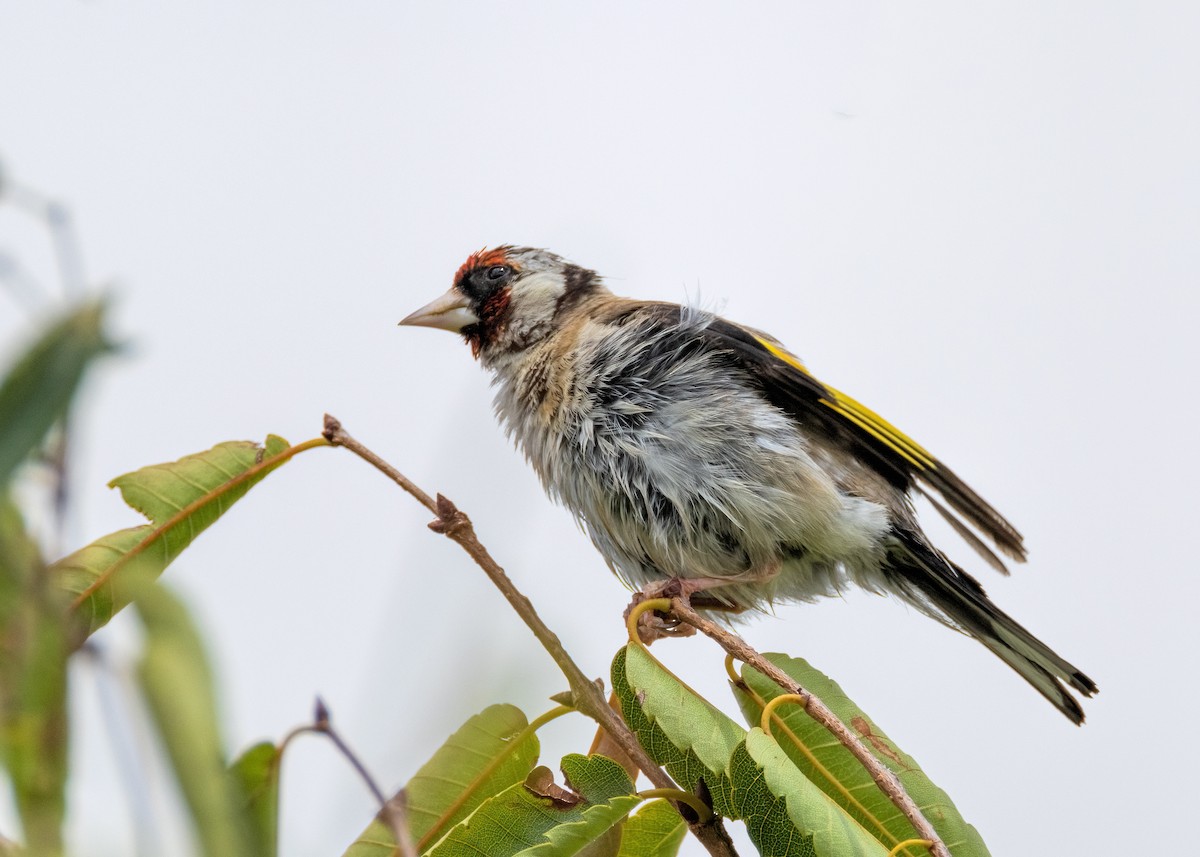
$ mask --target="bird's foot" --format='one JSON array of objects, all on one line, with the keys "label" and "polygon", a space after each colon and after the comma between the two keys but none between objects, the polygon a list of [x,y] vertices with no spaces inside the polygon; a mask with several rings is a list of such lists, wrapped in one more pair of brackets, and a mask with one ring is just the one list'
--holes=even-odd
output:
[{"label": "bird's foot", "polygon": [[[725,611],[731,613],[740,613],[745,609],[718,596],[704,594],[707,590],[716,589],[729,584],[728,579],[712,578],[667,578],[647,585],[641,590],[635,593],[624,613],[626,620],[637,605],[649,600],[678,598],[696,609]],[[696,634],[695,628],[674,617],[670,612],[650,610],[641,614],[638,620],[638,634],[643,643],[648,645],[654,641],[666,637],[686,637]]]},{"label": "bird's foot", "polygon": [[[659,639],[667,637],[684,637],[694,635],[695,629],[674,617],[667,611],[646,610],[638,616],[637,634],[643,644],[648,645]],[[637,606],[647,601],[674,597],[669,588],[661,585],[677,582],[674,578],[649,585],[635,593],[624,612],[623,617],[627,623],[631,614]]]}]

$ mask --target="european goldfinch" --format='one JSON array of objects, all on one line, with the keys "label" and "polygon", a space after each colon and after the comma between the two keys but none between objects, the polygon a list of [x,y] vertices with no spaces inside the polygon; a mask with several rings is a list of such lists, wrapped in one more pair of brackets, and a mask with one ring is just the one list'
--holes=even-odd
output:
[{"label": "european goldfinch", "polygon": [[459,332],[494,378],[497,416],[537,472],[548,494],[573,511],[612,570],[632,587],[649,587],[675,578],[710,604],[749,610],[836,594],[850,581],[876,593],[894,594],[941,622],[982,642],[1077,725],[1084,712],[1064,684],[1089,697],[1096,684],[995,606],[978,582],[931,545],[918,523],[910,495],[920,492],[989,563],[1003,572],[1003,563],[972,529],[980,531],[1004,556],[1023,562],[1027,554],[1020,533],[941,462],[874,412],[818,380],[773,337],[696,308],[616,297],[595,273],[542,249],[505,246],[472,254],[457,272],[450,291],[400,322]]}]

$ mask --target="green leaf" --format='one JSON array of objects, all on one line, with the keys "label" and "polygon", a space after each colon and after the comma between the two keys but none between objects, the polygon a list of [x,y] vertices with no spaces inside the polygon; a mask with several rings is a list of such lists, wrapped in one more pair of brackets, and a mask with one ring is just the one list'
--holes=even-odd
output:
[{"label": "green leaf", "polygon": [[474,813],[449,832],[429,853],[433,857],[478,857],[481,853],[493,857],[571,857],[622,820],[642,800],[633,791],[633,785],[624,769],[617,763],[602,756],[569,755],[562,760],[563,771],[575,793],[567,792],[539,778],[540,768],[525,782],[514,785],[480,805]]},{"label": "green leaf", "polygon": [[[410,830],[419,852],[424,853],[448,831],[468,816],[485,800],[524,780],[536,763],[540,749],[537,737],[523,712],[511,705],[493,705],[472,717],[443,744],[405,786]],[[345,857],[382,857],[395,853],[395,840],[388,826],[377,818],[345,853]]]},{"label": "green leaf", "polygon": [[856,822],[799,771],[773,739],[756,727],[750,731],[745,742],[735,753],[732,763],[733,794],[729,798],[746,821],[749,835],[763,854],[824,855],[828,857],[887,857],[889,849]]},{"label": "green leaf", "polygon": [[[618,651],[613,663],[611,677],[624,719],[653,760],[664,766],[680,786],[688,791],[697,792],[702,781],[717,796],[716,784],[728,776],[728,766],[734,750],[745,737],[745,730],[697,695],[655,661],[642,646],[631,644]],[[713,808],[720,814],[731,818],[732,807],[718,805]]]},{"label": "green leaf", "polygon": [[390,857],[399,853],[396,844],[394,835],[384,822],[376,818],[344,853],[342,857]]},{"label": "green leaf", "polygon": [[676,747],[693,752],[706,768],[717,773],[725,773],[733,748],[745,738],[746,730],[694,692],[668,671],[641,645],[626,646],[626,675],[631,685],[637,689],[640,706],[669,737]]},{"label": "green leaf", "polygon": [[325,443],[316,440],[290,448],[285,440],[270,434],[262,447],[247,441],[221,443],[209,450],[169,463],[146,467],[115,479],[109,484],[120,489],[126,502],[149,518],[150,524],[109,534],[51,565],[51,571],[56,575],[59,586],[73,596],[72,607],[78,617],[82,639],[99,629],[130,601],[130,589],[159,574],[202,532],[269,473],[303,450]]},{"label": "green leaf", "polygon": [[423,846],[431,845],[445,832],[472,813],[483,801],[525,778],[533,768],[540,751],[540,745],[523,712],[511,705],[493,705],[471,718],[443,744],[430,760],[418,771],[405,787],[412,835]]},{"label": "green leaf", "polygon": [[701,779],[709,791],[715,811],[725,817],[744,820],[750,837],[762,854],[789,857],[886,857],[887,850],[805,777],[770,738],[757,729],[747,733],[659,664],[643,646],[630,644],[614,661],[613,682],[626,719],[653,758],[665,765],[682,786],[696,792]]},{"label": "green leaf", "polygon": [[273,742],[261,742],[247,749],[230,767],[230,773],[233,778],[235,789],[246,823],[246,830],[253,839],[252,853],[258,857],[274,857],[278,849],[278,825],[280,752]]},{"label": "green leaf", "polygon": [[54,855],[62,852],[61,830],[65,809],[68,745],[67,712],[67,627],[65,606],[50,587],[38,547],[27,534],[19,510],[0,493],[0,758],[8,772],[30,855]]},{"label": "green leaf", "polygon": [[[772,735],[797,768],[847,813],[889,848],[916,835],[909,821],[875,785],[866,770],[832,735],[795,705],[785,704],[775,710],[782,722],[772,726]],[[844,723],[850,726],[879,760],[894,772],[955,857],[986,857],[990,854],[975,829],[965,822],[946,794],[929,780],[914,760],[897,747],[844,693],[836,683],[801,659],[769,653],[765,657],[822,700]],[[750,723],[759,723],[764,703],[782,693],[776,685],[748,666],[741,671],[746,688],[734,688],[738,702]],[[926,857],[925,849],[915,846],[900,852],[908,857]]]},{"label": "green leaf", "polygon": [[666,800],[655,800],[646,804],[626,820],[617,857],[675,857],[687,832],[687,826],[678,812]]},{"label": "green leaf", "polygon": [[64,416],[88,365],[96,358],[113,349],[103,334],[104,302],[92,301],[75,308],[52,323],[17,361],[0,385],[0,490],[7,485],[16,467],[36,449],[53,425]]},{"label": "green leaf", "polygon": [[140,686],[188,807],[203,853],[209,857],[235,857],[252,854],[235,783],[226,770],[214,695],[213,680],[201,640],[184,606],[160,585],[151,583],[136,592],[137,609],[145,628],[145,651],[139,667]]}]

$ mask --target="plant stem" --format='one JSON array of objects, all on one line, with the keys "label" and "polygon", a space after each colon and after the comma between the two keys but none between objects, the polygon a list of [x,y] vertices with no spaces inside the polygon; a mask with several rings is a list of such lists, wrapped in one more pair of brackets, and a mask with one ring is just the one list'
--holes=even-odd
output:
[{"label": "plant stem", "polygon": [[390,799],[386,798],[374,778],[364,764],[334,729],[328,709],[319,697],[316,701],[313,723],[297,727],[289,732],[279,744],[272,765],[277,766],[282,764],[283,755],[293,740],[302,735],[308,734],[321,735],[329,740],[354,769],[380,806],[378,816],[390,829],[396,842],[399,857],[418,857],[409,828],[406,791],[402,789]]},{"label": "plant stem", "polygon": [[[572,706],[600,724],[658,788],[679,789],[671,777],[650,758],[619,715],[608,704],[600,684],[589,679],[566,651],[558,638],[540,618],[529,600],[519,590],[478,539],[469,518],[448,499],[439,494],[435,500],[379,456],[348,434],[337,419],[326,414],[323,435],[332,445],[345,447],[384,473],[437,517],[428,527],[460,545],[492,581],[555,662],[567,680],[573,696]],[[714,815],[708,822],[689,822],[689,827],[713,857],[737,857],[732,842],[719,817]]]},{"label": "plant stem", "polygon": [[951,857],[950,853],[932,826],[906,791],[896,775],[873,755],[846,724],[841,721],[822,701],[765,658],[737,635],[700,615],[683,599],[673,598],[671,602],[672,615],[695,628],[718,643],[727,653],[758,671],[774,682],[787,693],[802,696],[806,701],[803,707],[806,713],[831,733],[863,765],[878,787],[908,819],[921,839],[929,841],[929,850],[933,857]]}]

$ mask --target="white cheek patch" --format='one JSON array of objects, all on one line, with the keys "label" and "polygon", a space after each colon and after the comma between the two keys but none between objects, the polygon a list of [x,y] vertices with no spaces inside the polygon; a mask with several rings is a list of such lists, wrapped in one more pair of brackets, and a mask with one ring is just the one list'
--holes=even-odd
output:
[{"label": "white cheek patch", "polygon": [[565,285],[561,276],[555,272],[537,272],[521,278],[514,287],[513,295],[516,302],[522,305],[523,309],[532,310],[547,308],[552,313],[558,300],[565,292]]},{"label": "white cheek patch", "polygon": [[565,285],[561,275],[556,272],[537,272],[522,277],[512,288],[512,302],[508,333],[516,339],[523,339],[549,325],[554,315],[559,300],[565,292]]}]

